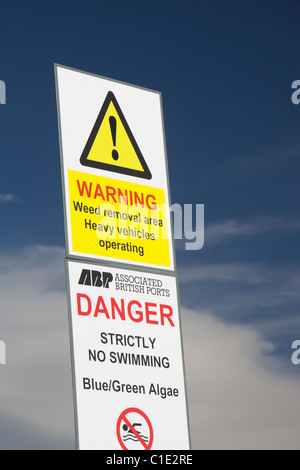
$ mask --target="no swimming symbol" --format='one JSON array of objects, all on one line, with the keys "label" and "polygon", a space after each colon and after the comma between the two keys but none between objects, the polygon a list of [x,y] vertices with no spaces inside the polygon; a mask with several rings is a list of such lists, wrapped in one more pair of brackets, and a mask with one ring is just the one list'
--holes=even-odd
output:
[{"label": "no swimming symbol", "polygon": [[150,450],[153,443],[153,427],[147,415],[142,411],[137,408],[128,408],[122,412],[118,419],[116,428],[118,441],[123,450]]}]

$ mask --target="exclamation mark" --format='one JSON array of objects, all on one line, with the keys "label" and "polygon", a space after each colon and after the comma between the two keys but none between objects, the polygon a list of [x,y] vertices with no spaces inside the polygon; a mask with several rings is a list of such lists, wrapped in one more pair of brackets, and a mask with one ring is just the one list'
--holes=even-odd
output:
[{"label": "exclamation mark", "polygon": [[[109,119],[110,126],[113,143],[114,147],[116,146],[116,138],[117,122],[115,117],[114,116],[110,116]],[[119,156],[118,151],[115,149],[113,149],[112,152],[112,156],[115,161],[118,160]]]}]

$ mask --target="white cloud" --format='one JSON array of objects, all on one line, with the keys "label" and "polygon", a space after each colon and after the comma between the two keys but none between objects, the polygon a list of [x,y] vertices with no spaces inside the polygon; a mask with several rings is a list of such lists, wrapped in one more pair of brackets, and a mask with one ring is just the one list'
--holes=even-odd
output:
[{"label": "white cloud", "polygon": [[[7,364],[0,367],[0,449],[26,448],[72,448],[74,444],[74,433],[67,308],[64,265],[64,250],[60,248],[36,246],[15,254],[0,254],[0,337],[7,345]],[[300,412],[298,404],[299,382],[288,376],[278,361],[269,357],[274,346],[253,328],[240,325],[231,325],[214,317],[209,310],[205,312],[183,309],[182,320],[193,447],[197,449],[225,448],[299,448]]]},{"label": "white cloud", "polygon": [[16,202],[20,199],[15,195],[11,193],[7,193],[5,194],[0,194],[0,203]]},{"label": "white cloud", "polygon": [[266,216],[264,217],[261,216],[257,217],[250,217],[244,220],[238,220],[230,219],[218,221],[205,226],[205,244],[214,245],[238,238],[268,233],[290,233],[300,230],[300,219],[291,217],[276,217]]},{"label": "white cloud", "polygon": [[[204,220],[204,246],[205,248],[234,241],[243,238],[256,236],[269,233],[273,235],[285,233],[286,234],[292,233],[300,231],[300,218],[296,217],[253,216],[242,219],[227,219],[209,223]],[[175,239],[175,246],[177,251],[182,251],[186,250],[186,239],[189,240],[195,236],[191,229],[187,229],[181,239]],[[199,240],[202,226],[201,228],[200,224],[197,228]]]},{"label": "white cloud", "polygon": [[[11,448],[24,446],[29,448],[42,447],[47,448],[71,446],[73,438],[73,420],[68,327],[64,272],[64,252],[61,248],[33,247],[16,254],[0,256],[0,295],[1,299],[0,310],[0,338],[6,343],[6,365],[0,367],[1,386],[0,391],[0,448]],[[10,432],[11,438],[8,443],[7,428]]]},{"label": "white cloud", "polygon": [[300,409],[298,404],[300,381],[292,378],[283,372],[276,359],[271,359],[267,354],[273,350],[273,345],[254,329],[239,325],[229,325],[208,313],[201,313],[183,309],[183,332],[190,415],[192,441],[194,449],[299,449],[300,417]]},{"label": "white cloud", "polygon": [[180,273],[180,277],[181,283],[186,283],[204,281],[222,282],[223,283],[241,282],[251,284],[257,284],[266,281],[273,271],[267,269],[262,265],[258,263],[225,263],[221,264],[210,264],[183,268]]},{"label": "white cloud", "polygon": [[300,299],[299,283],[300,271],[295,267],[269,267],[261,263],[220,263],[218,264],[204,264],[180,269],[178,274],[182,292],[181,298],[184,305],[192,309],[196,305],[201,305],[201,309],[208,309],[212,313],[231,320],[238,320],[256,325],[268,334],[268,332],[274,334],[293,334],[296,326],[300,327],[300,317],[294,313],[298,310]]}]

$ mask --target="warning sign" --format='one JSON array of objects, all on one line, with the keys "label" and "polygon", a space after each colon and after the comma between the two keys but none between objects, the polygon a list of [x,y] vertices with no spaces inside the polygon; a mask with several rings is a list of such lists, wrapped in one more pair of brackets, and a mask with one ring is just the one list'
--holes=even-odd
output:
[{"label": "warning sign", "polygon": [[68,175],[70,208],[72,232],[72,248],[74,252],[83,253],[126,261],[151,263],[170,267],[170,259],[168,235],[168,222],[164,191],[158,189],[132,183],[117,182],[109,178],[87,175],[69,170]]},{"label": "warning sign", "polygon": [[111,90],[107,95],[87,142],[80,159],[82,165],[134,176],[142,178],[151,179],[152,175],[147,165],[127,122],[117,101]]},{"label": "warning sign", "polygon": [[124,450],[150,450],[153,442],[153,428],[149,418],[144,412],[136,408],[128,408],[122,412],[118,420],[116,430],[117,428],[117,435],[120,446]]},{"label": "warning sign", "polygon": [[56,66],[57,97],[59,122],[67,257],[109,262],[119,262],[173,271],[175,267],[174,259],[167,166],[162,117],[161,97],[159,93],[59,66]]},{"label": "warning sign", "polygon": [[67,261],[67,266],[69,289],[70,320],[72,352],[74,368],[74,388],[76,399],[76,408],[78,444],[79,449],[188,449],[189,445],[180,325],[176,281],[176,277],[95,264],[89,264],[76,261]]},{"label": "warning sign", "polygon": [[178,297],[170,213],[170,196],[161,97],[160,93],[55,64],[66,243],[66,258],[69,316],[77,448],[82,450],[121,449],[153,450],[186,449],[190,448]]}]

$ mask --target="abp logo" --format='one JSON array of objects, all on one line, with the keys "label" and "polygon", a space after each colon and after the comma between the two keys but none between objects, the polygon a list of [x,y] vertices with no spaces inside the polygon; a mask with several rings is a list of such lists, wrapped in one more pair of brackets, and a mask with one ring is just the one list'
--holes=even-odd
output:
[{"label": "abp logo", "polygon": [[113,281],[113,276],[111,273],[107,272],[102,272],[102,273],[98,271],[86,269],[82,269],[78,284],[99,287],[109,288],[109,283]]}]

